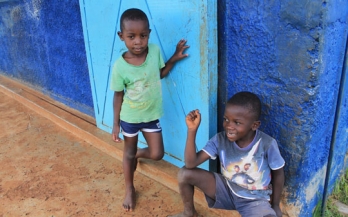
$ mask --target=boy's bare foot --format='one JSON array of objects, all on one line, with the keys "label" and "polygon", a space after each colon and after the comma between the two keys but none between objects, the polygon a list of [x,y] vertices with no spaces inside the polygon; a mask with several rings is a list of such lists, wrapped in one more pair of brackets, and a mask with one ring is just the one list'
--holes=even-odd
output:
[{"label": "boy's bare foot", "polygon": [[123,207],[125,211],[133,211],[135,207],[135,199],[136,195],[135,193],[135,189],[136,188],[132,187],[128,189],[127,188],[125,198],[123,203]]},{"label": "boy's bare foot", "polygon": [[200,217],[196,211],[191,215],[192,214],[187,214],[183,212],[184,213],[181,213],[173,215],[169,215],[166,217]]}]

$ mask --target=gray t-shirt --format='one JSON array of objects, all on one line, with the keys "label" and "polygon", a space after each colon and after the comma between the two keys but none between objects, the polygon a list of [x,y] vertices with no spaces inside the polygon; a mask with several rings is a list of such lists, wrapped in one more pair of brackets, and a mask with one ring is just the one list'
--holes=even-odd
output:
[{"label": "gray t-shirt", "polygon": [[231,190],[240,197],[250,199],[263,198],[269,200],[273,190],[270,188],[271,174],[271,170],[276,170],[281,168],[284,166],[285,162],[281,155],[276,140],[261,131],[257,130],[254,140],[245,148],[241,148],[234,142],[228,140],[224,131],[217,134],[209,140],[203,149],[214,161],[218,155],[220,162],[222,175],[224,176]]}]

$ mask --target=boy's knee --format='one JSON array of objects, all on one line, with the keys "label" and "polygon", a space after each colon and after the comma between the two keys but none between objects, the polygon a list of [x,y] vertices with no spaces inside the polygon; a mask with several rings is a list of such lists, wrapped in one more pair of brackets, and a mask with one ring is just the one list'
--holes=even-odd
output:
[{"label": "boy's knee", "polygon": [[154,153],[151,154],[151,159],[157,161],[161,160],[163,158],[164,154],[164,152],[159,152],[161,151]]},{"label": "boy's knee", "polygon": [[183,182],[187,180],[188,180],[191,175],[192,172],[188,169],[185,167],[183,167],[179,170],[178,175],[177,177],[179,182]]}]

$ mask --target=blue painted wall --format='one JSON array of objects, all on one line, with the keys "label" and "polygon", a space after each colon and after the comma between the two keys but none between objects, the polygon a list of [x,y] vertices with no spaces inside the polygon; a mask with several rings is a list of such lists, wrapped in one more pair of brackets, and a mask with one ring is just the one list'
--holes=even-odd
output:
[{"label": "blue painted wall", "polygon": [[[348,118],[347,61],[344,63],[347,35],[348,0],[324,1],[296,0],[273,1],[229,0],[218,0],[219,27],[219,86],[218,95],[219,121],[222,117],[225,100],[238,91],[247,90],[257,93],[263,101],[263,116],[261,129],[276,138],[286,162],[286,188],[284,194],[286,210],[290,216],[310,216],[316,204],[323,199],[325,191],[330,192],[336,179],[347,165]],[[40,0],[0,1],[0,73],[20,80],[65,104],[88,114],[94,114],[78,0]]]},{"label": "blue painted wall", "polygon": [[79,6],[78,0],[44,0],[40,1],[28,0],[16,1],[0,1],[0,72],[6,75],[25,82],[53,98],[89,115],[94,116],[93,103],[91,92],[82,28]]},{"label": "blue painted wall", "polygon": [[[348,153],[343,150],[348,150],[348,82],[347,78],[348,72],[348,37],[341,29],[342,23],[347,23],[347,19],[344,21],[343,17],[347,15],[345,10],[337,10],[335,11],[331,10],[327,12],[329,23],[329,31],[326,32],[327,43],[326,50],[323,52],[327,53],[327,63],[335,62],[334,49],[341,49],[345,50],[345,54],[341,77],[339,86],[340,88],[337,101],[337,105],[335,115],[335,124],[333,130],[331,145],[329,156],[329,166],[327,172],[326,187],[327,185],[327,195],[332,191],[335,184],[340,175],[346,171],[347,167],[347,161]],[[342,2],[335,2],[334,8],[338,9],[344,5],[346,10],[348,10],[348,4],[346,0],[345,4],[339,4]],[[340,47],[341,45],[337,43],[335,35],[341,37],[340,40],[346,40],[346,44],[345,47]],[[341,70],[340,66],[337,70]],[[346,26],[345,31],[348,31]]]},{"label": "blue painted wall", "polygon": [[[335,148],[333,166],[338,170],[332,171],[331,180],[328,187],[332,189],[333,181],[344,166],[344,157],[347,152],[347,93],[342,94],[343,100],[340,113],[339,123],[335,123],[335,117],[343,66],[344,53],[347,37],[347,28],[348,4],[347,0],[329,1],[291,0],[285,1],[247,1],[243,0],[235,1],[224,0],[219,3],[219,11],[226,11],[219,14],[220,65],[219,76],[220,87],[219,99],[226,99],[238,91],[247,90],[257,93],[263,101],[263,115],[261,129],[276,138],[286,162],[286,210],[290,216],[311,216],[315,205],[323,199],[325,181],[334,125],[339,124],[336,143],[331,146]],[[219,112],[220,118],[223,112],[224,105],[221,105]]]}]

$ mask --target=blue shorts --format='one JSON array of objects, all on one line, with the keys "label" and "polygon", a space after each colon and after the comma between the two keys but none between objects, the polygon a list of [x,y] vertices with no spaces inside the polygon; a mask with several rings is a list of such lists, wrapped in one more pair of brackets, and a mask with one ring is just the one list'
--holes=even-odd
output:
[{"label": "blue shorts", "polygon": [[137,136],[140,131],[145,132],[161,132],[162,130],[158,119],[156,120],[144,123],[131,123],[125,122],[121,120],[120,123],[121,128],[122,130],[122,134],[127,137],[132,137]]},{"label": "blue shorts", "polygon": [[227,184],[225,178],[220,174],[214,173],[216,185],[216,189],[215,200],[205,195],[208,206],[211,208],[223,209],[228,210],[236,210],[240,213],[242,217],[255,217],[272,216],[276,217],[276,212],[272,209],[268,200],[262,199],[253,199],[255,200],[242,198],[234,194]]}]

